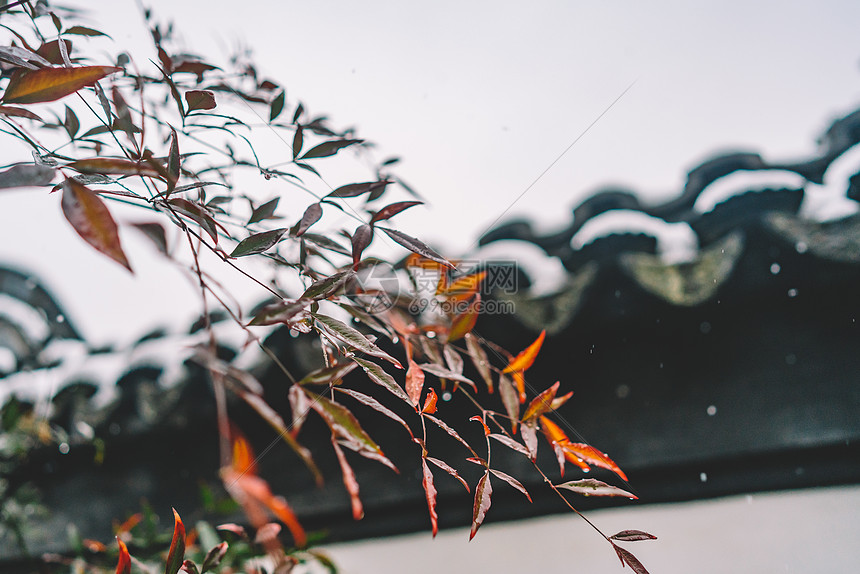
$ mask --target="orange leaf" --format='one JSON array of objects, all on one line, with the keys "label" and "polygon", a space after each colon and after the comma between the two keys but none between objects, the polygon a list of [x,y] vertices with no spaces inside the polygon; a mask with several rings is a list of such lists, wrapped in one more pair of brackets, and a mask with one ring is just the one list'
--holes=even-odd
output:
[{"label": "orange leaf", "polygon": [[177,574],[184,561],[186,543],[185,539],[186,533],[184,525],[177,511],[173,509],[175,524],[174,531],[165,568],[165,574]]},{"label": "orange leaf", "polygon": [[518,393],[518,397],[520,404],[524,404],[526,399],[525,382],[524,375],[523,371],[516,371],[511,374],[515,382]]},{"label": "orange leaf", "polygon": [[240,474],[246,474],[257,475],[257,469],[255,455],[250,445],[244,436],[235,427],[231,429],[233,453],[232,466],[233,470]]},{"label": "orange leaf", "polygon": [[479,314],[481,300],[480,295],[476,294],[475,299],[464,312],[453,319],[447,340],[451,342],[462,338],[467,334],[471,332],[475,325]]},{"label": "orange leaf", "polygon": [[61,203],[64,215],[78,234],[88,243],[96,249],[122,265],[131,272],[131,267],[121,247],[117,226],[104,202],[93,192],[81,184],[71,179],[66,179],[63,184],[63,193]]},{"label": "orange leaf", "polygon": [[123,541],[117,538],[117,542],[119,547],[119,555],[116,570],[116,574],[131,574],[131,558],[126,545]]},{"label": "orange leaf", "polygon": [[435,413],[437,409],[437,403],[438,399],[437,395],[434,390],[430,388],[421,411],[422,413],[431,414]]},{"label": "orange leaf", "polygon": [[487,436],[491,435],[491,432],[489,428],[481,417],[477,416],[474,416],[469,419],[471,421],[476,421],[480,423],[483,427],[484,428],[485,436]]},{"label": "orange leaf", "polygon": [[431,524],[433,537],[437,536],[438,528],[438,517],[436,509],[436,504],[437,492],[434,485],[432,472],[427,464],[426,460],[422,457],[422,469],[423,473],[422,484],[425,492]]},{"label": "orange leaf", "polygon": [[604,453],[593,447],[584,443],[568,443],[562,445],[565,451],[573,454],[589,464],[610,470],[615,473],[625,481],[628,481],[627,477],[617,464]]},{"label": "orange leaf", "polygon": [[91,86],[97,81],[110,74],[121,71],[121,68],[106,66],[80,66],[67,68],[43,68],[36,70],[30,70],[14,74],[11,79],[3,96],[3,103],[19,103],[24,104],[54,101],[73,93],[87,86]]},{"label": "orange leaf", "polygon": [[444,290],[437,293],[446,295],[451,300],[460,301],[464,301],[469,299],[478,292],[480,285],[486,277],[487,271],[482,271],[477,273],[461,277],[452,282]]},{"label": "orange leaf", "polygon": [[524,422],[542,415],[548,412],[552,409],[552,403],[558,390],[560,383],[559,381],[533,399],[527,408],[523,416]]},{"label": "orange leaf", "polygon": [[509,362],[503,373],[514,373],[518,371],[524,371],[531,367],[544,341],[546,332],[544,329],[533,343]]},{"label": "orange leaf", "polygon": [[222,469],[223,482],[228,491],[242,506],[250,522],[255,528],[259,528],[268,522],[264,508],[268,508],[271,512],[287,526],[291,533],[297,546],[302,547],[307,543],[306,535],[294,513],[284,498],[273,495],[267,482],[260,477],[248,474],[239,474],[231,468]]},{"label": "orange leaf", "polygon": [[131,516],[124,522],[116,528],[116,534],[120,534],[128,532],[132,530],[143,518],[142,513],[136,513]]},{"label": "orange leaf", "polygon": [[540,416],[539,419],[541,424],[541,428],[545,436],[553,448],[556,449],[556,444],[560,448],[565,459],[586,472],[591,468],[578,457],[574,453],[567,450],[566,446],[570,444],[570,440],[561,428],[544,416]]}]

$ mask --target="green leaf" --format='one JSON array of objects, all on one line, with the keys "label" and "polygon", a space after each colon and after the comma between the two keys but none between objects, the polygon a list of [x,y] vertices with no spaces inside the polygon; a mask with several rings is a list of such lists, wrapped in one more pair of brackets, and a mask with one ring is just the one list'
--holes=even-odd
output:
[{"label": "green leaf", "polygon": [[399,368],[402,368],[401,364],[395,359],[366,338],[361,332],[332,317],[315,313],[311,314],[323,328],[324,331],[345,343],[354,349],[369,355],[387,360]]},{"label": "green leaf", "polygon": [[80,127],[79,121],[76,115],[72,109],[67,105],[65,107],[65,112],[64,127],[70,139],[74,139]]},{"label": "green leaf", "polygon": [[325,421],[334,435],[343,441],[345,446],[368,458],[379,461],[396,471],[397,469],[383,453],[381,449],[364,430],[354,415],[345,407],[323,396],[314,394],[303,389],[310,400],[310,405]]},{"label": "green leaf", "polygon": [[380,227],[380,229],[388,235],[392,240],[413,252],[426,258],[451,268],[455,268],[455,265],[440,255],[416,238],[410,236],[396,230],[387,228]]},{"label": "green leaf", "polygon": [[[411,429],[405,421],[398,415],[383,405],[374,398],[366,394],[354,390],[336,386],[335,390],[348,395],[365,405],[375,410],[399,423],[412,435]],[[350,363],[354,366],[357,366],[356,363]]]},{"label": "green leaf", "polygon": [[215,568],[220,564],[228,549],[228,545],[227,542],[221,542],[208,551],[203,561],[201,572],[205,574],[207,572]]},{"label": "green leaf", "polygon": [[282,90],[274,99],[271,104],[270,111],[270,117],[269,122],[273,121],[280,115],[283,110],[285,102],[285,91]]},{"label": "green leaf", "polygon": [[292,145],[293,159],[297,158],[300,153],[303,146],[303,127],[300,125],[298,125],[295,132]]},{"label": "green leaf", "polygon": [[304,240],[308,241],[321,248],[329,250],[346,256],[350,256],[350,251],[341,245],[326,236],[310,233],[304,233],[302,236]]},{"label": "green leaf", "polygon": [[172,198],[166,202],[177,212],[188,217],[199,224],[209,235],[216,244],[218,241],[218,235],[216,223],[210,214],[200,205],[182,198]]},{"label": "green leaf", "polygon": [[277,197],[253,209],[252,213],[248,221],[249,225],[263,220],[272,218],[279,202],[280,197]]},{"label": "green leaf", "polygon": [[4,189],[20,187],[49,185],[52,181],[55,174],[54,168],[45,165],[27,164],[18,164],[4,171],[0,172],[0,189]]},{"label": "green leaf", "polygon": [[393,394],[408,404],[414,407],[414,404],[403,389],[397,383],[392,376],[382,369],[382,367],[370,361],[356,357],[351,357],[355,362],[359,364],[371,380],[376,383],[385,388]]},{"label": "green leaf", "polygon": [[253,234],[240,242],[229,256],[232,257],[239,257],[262,253],[270,249],[278,243],[287,230],[286,228],[280,228],[259,233]]},{"label": "green leaf", "polygon": [[318,281],[311,284],[302,295],[300,298],[318,300],[325,299],[334,294],[340,289],[354,276],[354,272],[351,270],[340,272]]},{"label": "green leaf", "polygon": [[299,299],[294,301],[288,300],[283,300],[264,307],[260,311],[249,324],[249,326],[261,326],[270,325],[287,322],[311,304],[311,300],[307,299]]},{"label": "green leaf", "polygon": [[180,176],[180,168],[181,158],[179,150],[177,132],[171,128],[171,143],[169,151],[167,170],[170,176],[169,188],[173,189]]},{"label": "green leaf", "polygon": [[86,36],[102,36],[111,37],[108,35],[98,30],[92,28],[81,26],[72,26],[63,32],[64,34],[68,34]]},{"label": "green leaf", "polygon": [[362,142],[364,140],[356,139],[341,139],[339,140],[331,140],[320,144],[312,148],[303,155],[300,159],[307,160],[307,159],[327,157],[334,155],[340,150],[346,147]]},{"label": "green leaf", "polygon": [[349,362],[339,363],[326,367],[312,371],[303,377],[297,384],[301,385],[314,384],[331,384],[341,379],[358,366],[355,362]]}]

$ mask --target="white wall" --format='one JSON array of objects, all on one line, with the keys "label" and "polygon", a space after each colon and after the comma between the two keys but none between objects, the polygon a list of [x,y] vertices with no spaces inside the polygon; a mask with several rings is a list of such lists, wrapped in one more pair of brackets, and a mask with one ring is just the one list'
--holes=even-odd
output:
[{"label": "white wall", "polygon": [[[652,574],[719,574],[736,573],[856,574],[860,560],[860,486],[848,486],[729,497],[699,502],[653,505],[595,511],[586,514],[608,535],[624,529],[641,529],[659,536],[658,540],[626,544]],[[344,574],[410,574],[545,573],[568,572],[599,573],[625,572],[613,551],[585,522],[573,515],[563,515],[504,524],[486,524],[472,542],[468,542],[468,527],[440,532],[434,541],[428,532],[331,546],[327,549]]]}]

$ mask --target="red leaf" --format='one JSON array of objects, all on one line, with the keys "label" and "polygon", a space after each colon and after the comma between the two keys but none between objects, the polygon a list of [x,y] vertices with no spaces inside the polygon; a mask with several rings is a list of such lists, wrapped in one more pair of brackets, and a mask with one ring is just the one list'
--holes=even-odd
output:
[{"label": "red leaf", "polygon": [[348,463],[342,450],[333,435],[332,438],[332,443],[340,465],[342,470],[343,481],[350,496],[353,516],[354,520],[359,520],[363,518],[364,513],[361,501],[359,497],[359,486],[354,473],[351,467]]},{"label": "red leaf", "polygon": [[185,99],[188,105],[188,111],[197,110],[197,109],[208,110],[215,108],[217,104],[213,92],[204,90],[189,90],[185,92]]},{"label": "red leaf", "polygon": [[532,501],[530,495],[522,484],[514,478],[509,475],[498,470],[490,469],[490,472],[495,476],[503,480],[524,494],[531,503]]},{"label": "red leaf", "polygon": [[516,432],[519,416],[519,412],[520,404],[518,394],[511,381],[503,375],[499,376],[499,393],[506,411],[511,421],[512,427],[512,431]]},{"label": "red leaf", "polygon": [[469,421],[475,421],[480,423],[483,427],[485,434],[485,436],[491,436],[491,432],[489,428],[481,417],[476,415],[477,416],[470,417]]},{"label": "red leaf", "polygon": [[437,492],[434,485],[432,472],[427,464],[426,460],[422,457],[422,468],[423,474],[422,485],[425,491],[428,508],[431,524],[433,537],[435,537],[438,531],[438,517],[436,509],[436,504]]},{"label": "red leaf", "polygon": [[321,203],[315,203],[308,206],[299,222],[295,235],[298,237],[303,235],[309,228],[321,218],[323,213]]},{"label": "red leaf", "polygon": [[528,450],[530,460],[535,461],[537,454],[537,448],[538,444],[536,432],[536,425],[534,421],[530,421],[520,426],[520,433],[523,439],[524,444]]},{"label": "red leaf", "polygon": [[63,192],[61,204],[64,215],[78,234],[88,243],[96,249],[122,265],[131,272],[131,267],[122,249],[117,226],[104,202],[93,192],[81,184],[71,179],[66,179],[63,184]]},{"label": "red leaf", "polygon": [[484,473],[476,487],[473,508],[473,513],[472,524],[470,534],[470,540],[472,540],[476,534],[478,529],[483,522],[491,503],[492,488],[489,477],[489,470]]},{"label": "red leaf", "polygon": [[375,223],[379,221],[386,220],[407,209],[414,206],[424,204],[420,201],[403,201],[401,202],[393,203],[381,209],[372,216],[371,223]]},{"label": "red leaf", "polygon": [[530,453],[527,448],[515,440],[505,435],[501,434],[488,434],[489,437],[492,438],[531,459]]},{"label": "red leaf", "polygon": [[184,525],[177,511],[173,509],[175,524],[173,535],[165,569],[165,574],[176,574],[179,570],[184,560],[185,552],[185,538],[186,534]]},{"label": "red leaf", "polygon": [[629,492],[601,481],[594,479],[581,479],[583,480],[571,481],[557,485],[558,488],[564,488],[572,491],[587,497],[591,496],[602,497],[625,497],[633,499],[638,499],[635,495]]},{"label": "red leaf", "polygon": [[23,117],[39,121],[44,121],[38,115],[26,109],[0,105],[0,114],[8,116],[12,116]]},{"label": "red leaf", "polygon": [[116,570],[116,574],[131,574],[131,558],[126,545],[122,540],[117,537],[117,541],[119,548],[119,555]]},{"label": "red leaf", "polygon": [[473,363],[486,384],[489,393],[493,393],[493,380],[488,357],[475,336],[471,333],[467,333],[464,337],[470,357]]},{"label": "red leaf", "polygon": [[351,198],[359,196],[386,186],[392,182],[382,180],[374,182],[357,183],[341,186],[330,193],[325,197]]},{"label": "red leaf", "polygon": [[414,404],[419,404],[420,399],[424,385],[425,379],[424,373],[420,366],[412,360],[409,360],[409,366],[406,374],[405,387],[407,394]]},{"label": "red leaf", "polygon": [[643,564],[630,552],[614,544],[612,545],[621,560],[625,563],[630,566],[633,571],[637,574],[649,574]]},{"label": "red leaf", "polygon": [[656,540],[657,537],[649,533],[638,530],[623,530],[609,537],[612,539],[625,542],[629,542],[645,540]]},{"label": "red leaf", "polygon": [[524,371],[531,367],[544,341],[546,332],[545,329],[532,344],[520,353],[513,359],[509,363],[503,371],[503,373],[511,373]]},{"label": "red leaf", "polygon": [[203,230],[205,230],[216,244],[218,241],[218,234],[216,222],[204,207],[198,204],[182,198],[173,198],[166,201],[176,212],[185,216],[198,223]]},{"label": "red leaf", "polygon": [[446,379],[466,384],[474,390],[477,391],[477,386],[472,380],[462,375],[433,363],[423,363],[419,365],[423,371],[427,372],[441,379]]},{"label": "red leaf", "polygon": [[373,238],[373,230],[368,224],[363,224],[356,229],[352,237],[352,249],[353,267],[357,268],[363,252],[370,244]]},{"label": "red leaf", "polygon": [[29,70],[13,74],[3,96],[3,103],[18,103],[25,104],[55,101],[88,86],[92,86],[97,81],[110,74],[121,71],[121,68],[106,66],[80,66],[65,68],[43,68],[36,70]]},{"label": "red leaf", "polygon": [[120,158],[99,157],[80,160],[69,163],[68,166],[79,172],[87,174],[128,175],[138,175],[150,177],[160,177],[161,173],[153,167],[146,163],[133,161]]},{"label": "red leaf", "polygon": [[471,492],[467,482],[461,477],[455,469],[443,461],[432,457],[426,456],[425,459],[445,471],[449,474],[456,479],[466,488],[467,492]]},{"label": "red leaf", "polygon": [[424,418],[431,421],[438,426],[452,437],[462,444],[473,454],[475,454],[474,450],[471,447],[464,439],[462,439],[458,433],[448,425],[441,420],[431,415],[427,414],[423,414]]},{"label": "red leaf", "polygon": [[355,390],[343,388],[336,388],[337,391],[348,395],[369,407],[399,423],[412,435],[411,429],[405,421],[398,415],[383,405],[373,397]]}]

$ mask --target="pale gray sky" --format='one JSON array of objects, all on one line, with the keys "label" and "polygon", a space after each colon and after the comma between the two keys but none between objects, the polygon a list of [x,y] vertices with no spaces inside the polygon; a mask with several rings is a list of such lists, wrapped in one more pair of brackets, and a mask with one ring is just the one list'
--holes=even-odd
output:
[{"label": "pale gray sky", "polygon": [[[398,173],[433,203],[397,217],[397,226],[453,255],[466,251],[495,218],[525,215],[553,228],[570,222],[570,209],[601,183],[623,183],[642,191],[648,198],[665,199],[680,189],[687,169],[717,149],[744,147],[774,158],[794,158],[812,153],[815,139],[833,118],[860,104],[860,2],[683,2],[497,2],[313,2],[157,0],[149,3],[160,20],[174,19],[187,48],[218,63],[240,42],[254,49],[262,72],[287,86],[289,100],[301,99],[312,112],[329,114],[335,126],[357,126],[360,135],[380,144],[380,156],[397,155],[404,158]],[[31,191],[0,195],[0,259],[26,266],[47,277],[87,334],[104,343],[162,321],[164,298],[179,294],[188,305],[165,312],[190,316],[198,310],[189,283],[160,261],[136,238],[124,237],[138,273],[135,279],[82,244],[59,214],[58,198]],[[90,19],[123,46],[139,46],[149,58],[146,35],[134,0],[98,4]],[[523,197],[515,201],[554,160],[634,81],[634,85]],[[136,297],[135,314],[126,310],[129,297]]]}]

